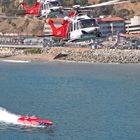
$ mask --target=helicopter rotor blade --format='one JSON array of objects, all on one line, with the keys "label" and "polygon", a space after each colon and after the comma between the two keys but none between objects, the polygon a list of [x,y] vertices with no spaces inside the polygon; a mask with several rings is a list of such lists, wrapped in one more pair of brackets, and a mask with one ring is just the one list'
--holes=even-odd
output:
[{"label": "helicopter rotor blade", "polygon": [[105,6],[114,5],[118,4],[132,2],[130,1],[124,1],[116,0],[112,0],[114,1],[110,1],[97,4],[93,5],[86,6],[84,7],[80,7],[80,9],[92,9],[93,8]]}]

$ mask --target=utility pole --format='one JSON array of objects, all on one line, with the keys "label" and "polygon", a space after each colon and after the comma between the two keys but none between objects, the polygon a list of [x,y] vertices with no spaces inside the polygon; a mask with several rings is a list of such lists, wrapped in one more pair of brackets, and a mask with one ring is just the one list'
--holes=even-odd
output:
[{"label": "utility pole", "polygon": [[112,36],[114,34],[114,30],[113,23],[110,23],[111,29]]}]

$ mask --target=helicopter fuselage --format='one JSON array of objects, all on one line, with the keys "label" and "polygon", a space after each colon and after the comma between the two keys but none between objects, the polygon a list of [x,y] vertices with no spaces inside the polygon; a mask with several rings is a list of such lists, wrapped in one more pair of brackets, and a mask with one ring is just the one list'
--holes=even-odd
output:
[{"label": "helicopter fuselage", "polygon": [[47,18],[50,13],[53,12],[60,10],[62,7],[58,1],[59,0],[43,0],[41,6],[40,12],[40,16],[43,17]]},{"label": "helicopter fuselage", "polygon": [[70,41],[71,40],[75,40],[80,39],[86,37],[86,38],[88,37],[93,38],[91,37],[96,37],[97,32],[99,32],[99,27],[95,19],[93,18],[91,18],[86,15],[76,15],[76,16],[72,18],[70,23],[68,33]]}]

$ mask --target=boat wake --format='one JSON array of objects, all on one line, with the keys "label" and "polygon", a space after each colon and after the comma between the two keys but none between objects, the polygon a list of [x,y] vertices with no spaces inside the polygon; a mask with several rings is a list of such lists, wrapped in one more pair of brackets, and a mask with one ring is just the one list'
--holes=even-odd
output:
[{"label": "boat wake", "polygon": [[21,116],[22,115],[18,115],[10,112],[5,109],[6,108],[0,107],[0,130],[7,129],[8,128],[12,128],[12,129],[17,127],[14,126],[27,128],[25,127],[30,128],[28,127],[36,128],[40,128],[37,126],[29,124],[25,124],[18,122],[18,120]]},{"label": "boat wake", "polygon": [[17,121],[20,116],[21,118],[21,116],[10,112],[5,109],[1,107],[0,108],[0,123],[3,124],[5,123],[6,124],[18,125],[19,123]]}]

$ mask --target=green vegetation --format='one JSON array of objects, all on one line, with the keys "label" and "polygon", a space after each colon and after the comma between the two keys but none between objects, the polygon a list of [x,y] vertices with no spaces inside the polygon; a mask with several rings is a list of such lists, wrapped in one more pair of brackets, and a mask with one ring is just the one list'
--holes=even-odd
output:
[{"label": "green vegetation", "polygon": [[128,16],[130,15],[130,11],[126,9],[122,9],[118,11],[117,10],[115,15],[119,17],[123,17]]},{"label": "green vegetation", "polygon": [[88,4],[88,0],[68,0],[66,1],[62,0],[60,1],[63,5],[68,6],[79,5],[83,5],[81,6],[86,5]]},{"label": "green vegetation", "polygon": [[41,54],[42,53],[42,49],[38,48],[35,48],[31,49],[25,49],[24,52],[26,54]]},{"label": "green vegetation", "polygon": [[14,15],[15,14],[16,6],[15,2],[7,0],[0,0],[0,6],[2,10],[2,12],[7,14],[8,15]]},{"label": "green vegetation", "polygon": [[22,26],[17,29],[19,33],[23,32],[24,31],[24,27]]},{"label": "green vegetation", "polygon": [[35,0],[24,0],[24,2],[26,2],[29,6],[33,6],[33,4],[37,1]]}]

